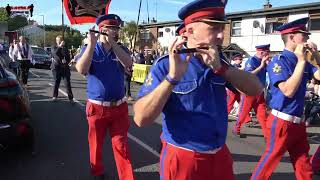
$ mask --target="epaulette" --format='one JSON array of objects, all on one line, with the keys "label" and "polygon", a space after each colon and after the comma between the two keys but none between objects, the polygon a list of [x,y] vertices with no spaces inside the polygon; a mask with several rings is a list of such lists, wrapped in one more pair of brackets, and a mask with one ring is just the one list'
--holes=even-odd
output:
[{"label": "epaulette", "polygon": [[165,59],[169,59],[169,56],[170,55],[166,54],[160,57],[153,63],[154,65],[158,63],[160,61]]}]

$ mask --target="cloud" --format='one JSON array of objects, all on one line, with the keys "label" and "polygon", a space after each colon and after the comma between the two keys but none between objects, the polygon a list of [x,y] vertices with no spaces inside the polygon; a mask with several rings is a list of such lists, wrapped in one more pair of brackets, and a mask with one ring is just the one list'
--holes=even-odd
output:
[{"label": "cloud", "polygon": [[166,0],[164,1],[171,4],[180,5],[185,5],[189,2],[183,2],[179,0]]}]

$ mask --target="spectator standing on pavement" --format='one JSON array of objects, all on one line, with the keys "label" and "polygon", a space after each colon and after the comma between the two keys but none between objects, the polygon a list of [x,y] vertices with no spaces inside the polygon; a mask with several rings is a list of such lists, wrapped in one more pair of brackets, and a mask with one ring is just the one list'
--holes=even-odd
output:
[{"label": "spectator standing on pavement", "polygon": [[10,43],[9,48],[9,54],[10,60],[11,60],[9,64],[9,68],[12,69],[13,72],[17,75],[18,75],[18,65],[19,65],[16,61],[16,57],[14,53],[14,48],[17,44],[18,43],[17,40],[14,39],[12,43]]},{"label": "spectator standing on pavement", "polygon": [[86,108],[86,112],[89,126],[89,131],[88,135],[90,152],[90,160],[91,172],[95,179],[101,180],[105,178],[104,167],[102,160],[102,149],[107,130],[108,130],[111,137],[113,151],[120,180],[130,180],[134,179],[130,157],[128,143],[128,130],[130,122],[128,116],[128,105],[125,99],[124,74],[126,69],[132,68],[132,60],[128,49],[122,45],[117,43],[119,35],[120,24],[122,23],[120,17],[114,14],[98,16],[96,23],[99,27],[99,31],[109,34],[108,36],[100,34],[100,37],[91,31],[88,36],[88,45],[83,48],[81,52],[81,57],[77,60],[76,69],[82,74],[87,74],[87,93],[88,99]]},{"label": "spectator standing on pavement", "polygon": [[128,101],[133,101],[134,99],[131,94],[131,80],[133,71],[132,68],[126,68],[125,71],[125,87],[126,97]]},{"label": "spectator standing on pavement", "polygon": [[[179,12],[179,16],[184,22],[186,26],[186,34],[187,38],[178,37],[169,47],[169,55],[157,60],[153,66],[138,95],[139,98],[134,106],[134,120],[138,126],[144,126],[153,123],[162,111],[163,116],[162,127],[162,143],[163,145],[160,160],[160,179],[169,180],[204,180],[209,179],[230,180],[234,179],[232,164],[232,158],[226,144],[226,139],[228,122],[225,84],[228,81],[241,91],[248,94],[253,95],[259,94],[262,90],[262,86],[257,77],[249,73],[230,66],[224,59],[223,55],[219,52],[218,47],[222,45],[224,25],[227,22],[225,17],[224,8],[227,1],[215,0],[196,0],[183,7]],[[199,51],[194,54],[177,54],[173,52],[181,48],[187,40],[187,48],[208,47],[208,50],[196,49]]]},{"label": "spectator standing on pavement", "polygon": [[154,59],[153,58],[153,54],[152,56],[151,52],[146,51],[145,56],[145,64],[148,65],[152,65],[152,63]]},{"label": "spectator standing on pavement", "polygon": [[25,87],[27,86],[29,70],[31,63],[34,63],[33,58],[33,52],[30,45],[27,42],[24,36],[20,36],[19,38],[20,42],[14,47],[13,54],[17,59],[19,64],[19,73],[20,77],[19,77],[22,81],[22,82]]},{"label": "spectator standing on pavement", "polygon": [[51,52],[53,59],[53,60],[50,67],[51,67],[52,72],[54,81],[53,94],[52,100],[55,102],[56,100],[57,102],[58,92],[61,80],[63,79],[67,92],[69,101],[73,104],[74,103],[73,98],[73,94],[72,92],[70,79],[71,75],[69,64],[71,60],[70,55],[68,50],[65,46],[65,43],[62,37],[60,35],[56,37],[56,45],[52,47]]},{"label": "spectator standing on pavement", "polygon": [[139,57],[140,58],[138,58],[136,63],[139,64],[145,64],[145,58],[144,51],[142,50],[140,50]]}]

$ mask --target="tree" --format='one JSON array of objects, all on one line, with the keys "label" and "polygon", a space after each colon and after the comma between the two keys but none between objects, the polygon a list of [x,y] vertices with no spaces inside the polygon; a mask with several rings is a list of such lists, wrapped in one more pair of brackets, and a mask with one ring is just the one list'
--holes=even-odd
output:
[{"label": "tree", "polygon": [[16,16],[12,18],[9,18],[8,21],[8,29],[9,31],[13,31],[18,29],[20,28],[28,25],[28,21],[26,17],[20,16]]},{"label": "tree", "polygon": [[126,23],[125,23],[124,27],[123,27],[120,35],[120,39],[125,45],[130,46],[131,51],[133,47],[134,36],[136,35],[138,28],[137,24],[133,21],[131,21]]},{"label": "tree", "polygon": [[9,20],[8,19],[7,13],[5,9],[6,8],[0,8],[0,22],[5,21]]},{"label": "tree", "polygon": [[[65,46],[69,49],[73,47],[76,48],[80,46],[82,42],[83,38],[83,37],[79,31],[77,32],[72,33],[74,34],[69,33],[65,33]],[[61,31],[47,31],[46,34],[46,45],[44,46],[51,46],[55,45],[56,41],[56,37],[59,35],[61,35]]]}]

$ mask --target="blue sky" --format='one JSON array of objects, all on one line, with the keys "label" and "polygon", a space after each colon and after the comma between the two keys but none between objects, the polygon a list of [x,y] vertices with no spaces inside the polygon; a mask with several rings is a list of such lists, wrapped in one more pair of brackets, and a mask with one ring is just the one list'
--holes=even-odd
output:
[{"label": "blue sky", "polygon": [[[32,18],[40,23],[38,24],[42,24],[42,16],[38,15],[44,15],[45,19],[45,24],[61,24],[61,0],[6,0],[8,1],[0,0],[0,7],[5,7],[8,3],[12,6],[19,6],[17,5],[25,6],[29,5],[33,3],[35,7],[34,8],[34,18]],[[154,17],[159,21],[179,20],[178,19],[177,13],[181,7],[193,0],[142,0],[142,7],[141,11],[140,22],[144,20],[147,21],[147,1],[148,3],[150,21]],[[109,13],[114,13],[119,15],[123,20],[128,21],[132,20],[136,21],[137,20],[139,1],[141,0],[112,0],[109,10]],[[266,0],[229,0],[226,11],[228,12],[232,12],[255,9],[261,9]],[[297,4],[309,3],[314,2],[320,2],[320,0],[270,0],[271,4],[275,7]],[[82,31],[86,31],[91,25],[76,25],[71,27],[73,27]],[[65,23],[70,25],[69,21],[65,14]]]}]

